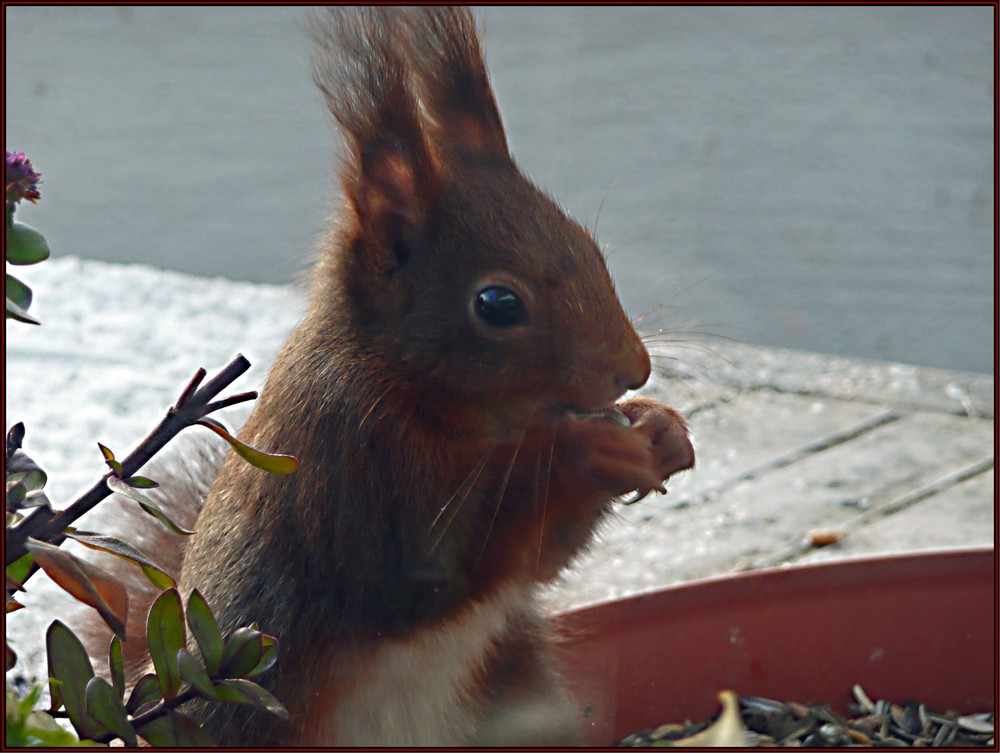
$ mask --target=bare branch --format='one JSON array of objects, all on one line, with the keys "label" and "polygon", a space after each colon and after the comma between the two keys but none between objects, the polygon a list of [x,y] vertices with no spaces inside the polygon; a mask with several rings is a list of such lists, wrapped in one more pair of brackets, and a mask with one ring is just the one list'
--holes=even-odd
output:
[{"label": "bare branch", "polygon": [[[199,370],[160,423],[122,462],[123,476],[127,479],[137,472],[180,432],[215,410],[252,399],[257,393],[243,393],[214,402],[216,396],[250,368],[249,362],[241,353],[211,380],[201,385],[206,373],[204,369]],[[41,508],[7,531],[5,564],[9,565],[26,553],[25,542],[29,536],[58,546],[64,538],[61,532],[111,494],[106,482],[110,471],[80,497],[54,516],[44,514]]]}]

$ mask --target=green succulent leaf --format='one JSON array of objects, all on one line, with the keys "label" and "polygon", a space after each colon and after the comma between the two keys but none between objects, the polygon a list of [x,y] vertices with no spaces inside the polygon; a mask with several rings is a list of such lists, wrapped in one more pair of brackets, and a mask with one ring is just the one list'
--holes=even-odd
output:
[{"label": "green succulent leaf", "polygon": [[[8,746],[15,745],[19,747],[25,747],[31,744],[29,740],[31,733],[29,729],[31,717],[40,712],[35,712],[35,706],[38,702],[45,687],[41,684],[34,684],[25,695],[24,698],[19,698],[8,682],[6,686],[5,727],[5,742]],[[45,714],[48,720],[54,721],[51,716]],[[15,741],[11,741],[13,730]],[[65,733],[76,739],[68,731]]]},{"label": "green succulent leaf", "polygon": [[277,475],[286,475],[294,473],[298,469],[299,463],[297,458],[289,455],[268,453],[253,447],[233,437],[221,423],[209,418],[201,418],[197,423],[213,431],[227,441],[239,455],[256,467]]},{"label": "green succulent leaf", "polygon": [[99,723],[119,737],[130,747],[138,747],[138,743],[135,730],[129,720],[124,706],[114,687],[104,679],[100,677],[92,677],[86,685],[86,706],[88,714]]},{"label": "green succulent leaf", "polygon": [[140,566],[154,584],[162,589],[170,588],[176,585],[174,579],[161,568],[153,562],[141,551],[133,545],[115,537],[83,531],[75,531],[66,535],[91,549],[109,553]]},{"label": "green succulent leaf", "polygon": [[30,315],[15,302],[5,296],[5,318],[10,318],[25,323],[39,325],[42,323]]},{"label": "green succulent leaf", "polygon": [[16,422],[8,431],[6,435],[5,442],[6,458],[9,459],[13,456],[14,451],[21,448],[25,434],[25,427],[23,422]]},{"label": "green succulent leaf", "polygon": [[32,711],[40,698],[44,688],[43,684],[39,683],[32,686],[30,690],[25,695],[23,699],[18,702],[19,710],[22,715],[26,715]]},{"label": "green succulent leaf", "polygon": [[239,678],[246,677],[261,661],[263,654],[263,648],[262,633],[254,628],[242,627],[233,632],[226,641],[222,657],[219,674],[228,678]]},{"label": "green succulent leaf", "polygon": [[176,586],[176,580],[159,569],[145,565],[139,565],[142,571],[150,582],[160,590],[165,590]]},{"label": "green succulent leaf", "polygon": [[29,552],[6,567],[5,574],[8,579],[22,586],[35,563],[35,556]]},{"label": "green succulent leaf", "polygon": [[43,688],[41,684],[33,686],[24,699],[19,699],[8,683],[6,690],[6,700],[4,738],[5,749],[25,747],[65,747],[100,746],[100,743],[88,740],[81,741],[71,732],[63,728],[48,713],[33,710]]},{"label": "green succulent leaf", "polygon": [[143,476],[133,476],[124,480],[127,484],[135,488],[155,488],[159,486],[158,482]]},{"label": "green succulent leaf", "polygon": [[260,707],[286,720],[290,718],[287,710],[273,695],[257,684],[245,679],[227,679],[216,681],[215,686],[219,700],[226,702],[248,704]]},{"label": "green succulent leaf", "polygon": [[25,454],[20,450],[15,453],[15,457],[10,461],[6,470],[6,474],[5,484],[8,486],[21,485],[29,492],[39,490],[44,487],[47,482],[47,474],[40,468],[36,468],[29,470],[14,470],[13,467],[19,456]]},{"label": "green succulent leaf", "polygon": [[48,258],[50,254],[50,249],[45,239],[40,232],[25,223],[13,222],[7,230],[6,241],[6,261],[14,265],[29,265],[38,263]]},{"label": "green succulent leaf", "polygon": [[47,474],[37,463],[20,448],[15,448],[8,456],[5,466],[5,481],[8,485],[22,482],[29,492],[43,488],[47,481]]},{"label": "green succulent leaf", "polygon": [[156,702],[162,699],[162,695],[157,677],[154,673],[147,673],[140,678],[136,683],[132,691],[126,704],[126,709],[129,713],[134,715],[142,707],[150,703]]},{"label": "green succulent leaf", "polygon": [[43,507],[51,509],[51,505],[50,501],[45,493],[40,491],[36,491],[32,492],[28,492],[23,504],[26,509]]},{"label": "green succulent leaf", "polygon": [[173,532],[182,535],[193,535],[195,531],[185,529],[173,522],[155,502],[116,476],[111,476],[106,479],[107,486],[113,491],[129,498],[138,503],[144,511],[159,520]]},{"label": "green succulent leaf", "polygon": [[278,656],[278,642],[276,638],[266,634],[262,634],[262,653],[261,658],[257,665],[249,672],[244,676],[251,677],[259,675],[271,668],[276,663]]},{"label": "green succulent leaf", "polygon": [[5,491],[5,501],[6,509],[11,510],[20,510],[26,507],[25,503],[27,499],[27,489],[21,484],[12,484],[8,481]]},{"label": "green succulent leaf", "polygon": [[5,292],[6,298],[12,301],[24,311],[28,310],[32,301],[33,294],[30,288],[20,280],[7,272],[5,275]]},{"label": "green succulent leaf", "polygon": [[86,692],[87,685],[94,676],[94,671],[84,646],[77,636],[57,619],[49,627],[46,634],[46,645],[49,676],[59,681],[58,685],[51,686],[52,705],[51,710],[56,710],[60,705],[64,705],[69,719],[80,736],[94,738],[100,731],[100,725],[87,713]]},{"label": "green succulent leaf", "polygon": [[165,591],[155,600],[149,611],[147,622],[147,634],[149,650],[163,698],[170,699],[176,696],[181,686],[180,672],[177,662],[177,653],[184,645],[185,639],[184,618],[180,595],[176,589],[172,588]]},{"label": "green succulent leaf", "polygon": [[27,509],[42,507],[47,507],[51,509],[51,504],[46,494],[40,490],[36,491],[27,491],[22,484],[17,484],[9,489],[7,495],[7,502],[8,508]]},{"label": "green succulent leaf", "polygon": [[203,657],[207,671],[212,675],[218,674],[223,654],[223,640],[216,621],[206,601],[196,588],[191,594],[188,601],[186,614],[188,625],[197,642]]},{"label": "green succulent leaf", "polygon": [[170,714],[175,730],[179,746],[199,748],[217,747],[214,739],[191,717],[179,711],[171,710]]},{"label": "green succulent leaf", "polygon": [[190,717],[174,709],[170,709],[165,716],[156,719],[138,728],[138,733],[152,745],[158,747],[176,747],[207,748],[216,747],[215,741]]},{"label": "green succulent leaf", "polygon": [[153,747],[175,748],[179,746],[174,724],[169,717],[165,715],[154,719],[137,727],[137,733]]},{"label": "green succulent leaf", "polygon": [[201,696],[212,700],[216,699],[216,693],[212,683],[212,680],[200,658],[189,652],[185,649],[181,649],[178,653],[177,659],[181,677],[185,681],[189,683],[198,691]]},{"label": "green succulent leaf", "polygon": [[47,482],[47,473],[19,447],[11,447],[8,443],[8,452],[5,470],[5,498],[8,511],[50,505],[47,496],[41,491]]},{"label": "green succulent leaf", "polygon": [[60,548],[29,537],[24,546],[32,553],[41,569],[58,585],[80,601],[95,608],[111,629],[124,639],[128,612],[128,594],[121,581],[91,564]]},{"label": "green succulent leaf", "polygon": [[124,698],[125,686],[125,676],[123,652],[121,639],[116,635],[112,637],[109,649],[109,670],[113,685],[119,698]]}]

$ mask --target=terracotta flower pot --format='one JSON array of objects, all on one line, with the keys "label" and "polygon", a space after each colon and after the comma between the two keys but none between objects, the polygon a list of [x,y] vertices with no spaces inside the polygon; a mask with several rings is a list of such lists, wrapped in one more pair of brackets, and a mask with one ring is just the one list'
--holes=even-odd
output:
[{"label": "terracotta flower pot", "polygon": [[845,714],[853,685],[859,682],[871,697],[898,702],[913,699],[938,709],[968,712],[994,709],[997,665],[995,562],[993,549],[965,549],[797,566],[743,573],[682,585],[563,613],[556,620],[566,638],[559,659],[590,725],[589,744],[614,745],[628,734],[667,722],[704,721],[718,710],[717,693],[723,689],[780,700],[826,703]]}]

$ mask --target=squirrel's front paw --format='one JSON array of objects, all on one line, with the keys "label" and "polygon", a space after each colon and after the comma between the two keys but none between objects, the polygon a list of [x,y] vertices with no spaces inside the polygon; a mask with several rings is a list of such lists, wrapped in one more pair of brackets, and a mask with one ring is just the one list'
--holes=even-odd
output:
[{"label": "squirrel's front paw", "polygon": [[617,406],[628,418],[631,424],[630,431],[645,438],[650,447],[658,483],[636,488],[638,496],[631,501],[637,501],[654,489],[665,493],[663,482],[675,473],[694,467],[695,463],[694,450],[689,438],[687,424],[684,418],[672,408],[649,398],[638,397],[625,401]]},{"label": "squirrel's front paw", "polygon": [[635,397],[616,406],[629,419],[627,427],[607,418],[570,418],[560,427],[559,448],[566,464],[589,477],[590,483],[612,497],[634,492],[641,498],[654,489],[664,492],[663,482],[673,474],[694,466],[694,452],[688,437],[686,422],[676,411],[653,400]]}]

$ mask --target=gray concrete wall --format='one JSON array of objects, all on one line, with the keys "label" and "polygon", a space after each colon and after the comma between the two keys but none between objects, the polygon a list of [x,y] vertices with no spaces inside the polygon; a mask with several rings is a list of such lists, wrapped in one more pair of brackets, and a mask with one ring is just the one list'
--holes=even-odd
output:
[{"label": "gray concrete wall", "polygon": [[[710,333],[753,343],[992,373],[994,357],[994,106],[993,8],[986,7],[520,8],[483,10],[487,54],[515,155],[522,167],[584,223],[596,226],[627,307],[633,315],[666,302],[644,325],[710,345]],[[309,80],[296,9],[259,7],[15,8],[6,8],[6,147],[28,152],[43,175],[42,204],[24,210],[23,219],[44,229],[57,252],[254,281],[290,281],[303,270],[332,198],[334,138]]]}]

